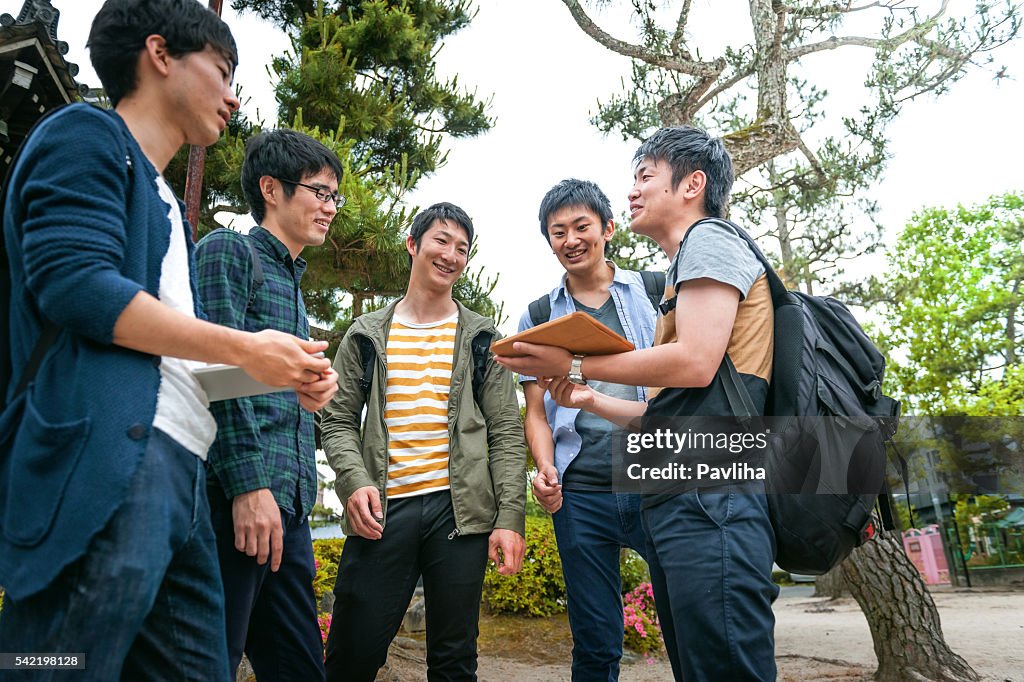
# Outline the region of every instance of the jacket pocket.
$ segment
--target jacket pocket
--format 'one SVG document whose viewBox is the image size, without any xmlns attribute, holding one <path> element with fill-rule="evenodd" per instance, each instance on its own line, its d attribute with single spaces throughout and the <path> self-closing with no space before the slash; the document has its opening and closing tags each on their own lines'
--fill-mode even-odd
<svg viewBox="0 0 1024 682">
<path fill-rule="evenodd" d="M 90 419 L 86 417 L 76 421 L 56 424 L 45 421 L 33 405 L 30 388 L 24 397 L 23 411 L 7 456 L 6 471 L 0 474 L 0 488 L 5 496 L 2 521 L 3 534 L 12 544 L 29 547 L 39 544 L 50 531 L 69 482 L 83 451 L 90 428 Z M 9 409 L 17 409 L 18 405 L 10 405 Z M 15 415 L 4 415 L 9 418 Z"/>
</svg>

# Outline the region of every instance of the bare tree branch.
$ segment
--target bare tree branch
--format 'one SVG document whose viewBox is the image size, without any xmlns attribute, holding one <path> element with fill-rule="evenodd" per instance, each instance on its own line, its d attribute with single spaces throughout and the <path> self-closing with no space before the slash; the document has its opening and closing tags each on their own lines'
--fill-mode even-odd
<svg viewBox="0 0 1024 682">
<path fill-rule="evenodd" d="M 689 52 L 682 47 L 685 42 L 685 28 L 688 22 L 689 14 L 691 7 L 691 0 L 684 0 L 677 22 L 676 28 L 671 43 L 671 50 L 673 55 L 690 59 Z"/>
<path fill-rule="evenodd" d="M 724 61 L 720 58 L 711 63 L 690 59 L 677 59 L 654 53 L 643 46 L 631 44 L 613 37 L 595 24 L 590 18 L 577 0 L 562 0 L 579 27 L 594 40 L 608 49 L 628 57 L 640 60 L 650 64 L 700 78 L 704 78 L 721 72 L 725 67 Z"/>
<path fill-rule="evenodd" d="M 887 38 L 874 38 L 859 36 L 831 37 L 823 41 L 804 45 L 785 51 L 785 58 L 787 62 L 793 61 L 805 55 L 815 52 L 834 49 L 845 46 L 856 46 L 869 47 L 875 49 L 893 49 L 906 43 L 923 41 L 926 34 L 933 29 L 937 22 L 945 14 L 950 0 L 943 0 L 942 5 L 932 16 L 922 22 L 916 24 L 901 34 Z M 934 45 L 928 45 L 947 58 L 954 58 L 962 53 L 946 46 L 930 41 L 926 41 Z"/>
</svg>

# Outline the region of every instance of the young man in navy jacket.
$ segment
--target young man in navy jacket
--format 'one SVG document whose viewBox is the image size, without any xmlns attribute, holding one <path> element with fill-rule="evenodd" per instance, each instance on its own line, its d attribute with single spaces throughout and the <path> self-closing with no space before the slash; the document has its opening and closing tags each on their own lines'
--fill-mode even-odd
<svg viewBox="0 0 1024 682">
<path fill-rule="evenodd" d="M 190 361 L 235 363 L 266 384 L 296 388 L 313 407 L 329 394 L 328 361 L 311 356 L 325 346 L 272 330 L 251 334 L 203 321 L 196 290 L 190 229 L 180 203 L 160 175 L 182 144 L 209 145 L 216 141 L 238 104 L 230 83 L 238 57 L 228 26 L 196 0 L 108 0 L 94 19 L 88 42 L 92 62 L 114 108 L 113 112 L 76 104 L 53 115 L 29 138 L 12 173 L 3 224 L 11 272 L 9 348 L 15 381 L 6 391 L 0 439 L 0 582 L 7 594 L 0 621 L 1 646 L 8 652 L 77 654 L 81 680 L 148 679 L 229 680 L 223 622 L 223 594 L 205 492 L 203 459 L 217 429 Z M 27 390 L 14 389 L 43 330 L 53 325 L 59 332 Z"/>
</svg>

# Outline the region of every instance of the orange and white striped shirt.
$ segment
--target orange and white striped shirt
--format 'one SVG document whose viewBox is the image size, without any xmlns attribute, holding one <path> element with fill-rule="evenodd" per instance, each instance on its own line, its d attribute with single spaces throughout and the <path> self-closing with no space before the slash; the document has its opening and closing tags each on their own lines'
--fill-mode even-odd
<svg viewBox="0 0 1024 682">
<path fill-rule="evenodd" d="M 449 454 L 448 405 L 458 314 L 445 320 L 424 324 L 414 324 L 395 317 L 390 328 L 386 348 L 388 366 L 384 418 L 389 434 L 389 456 L 387 496 L 392 499 L 418 495 L 449 489 Z"/>
</svg>

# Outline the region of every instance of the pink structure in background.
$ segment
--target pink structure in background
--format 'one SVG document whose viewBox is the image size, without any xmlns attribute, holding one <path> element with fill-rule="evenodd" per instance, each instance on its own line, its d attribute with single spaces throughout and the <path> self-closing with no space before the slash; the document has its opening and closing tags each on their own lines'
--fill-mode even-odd
<svg viewBox="0 0 1024 682">
<path fill-rule="evenodd" d="M 943 548 L 941 535 L 937 525 L 932 524 L 920 529 L 911 529 L 903 532 L 903 540 L 905 551 L 924 579 L 927 584 L 950 584 L 949 571 Z"/>
</svg>

